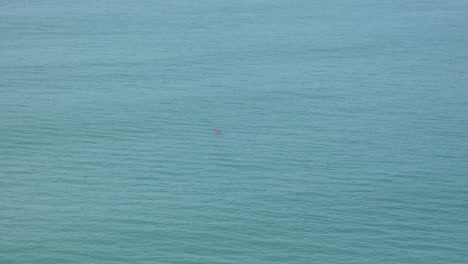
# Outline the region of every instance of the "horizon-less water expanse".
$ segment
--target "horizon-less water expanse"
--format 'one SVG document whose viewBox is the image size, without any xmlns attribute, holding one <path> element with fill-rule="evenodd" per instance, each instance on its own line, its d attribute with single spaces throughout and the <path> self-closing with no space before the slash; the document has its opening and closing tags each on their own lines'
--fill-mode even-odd
<svg viewBox="0 0 468 264">
<path fill-rule="evenodd" d="M 411 264 L 468 263 L 468 2 L 463 0 L 388 0 L 324 1 L 279 0 L 71 1 L 17 1 L 0 1 L 0 263 L 114 263 L 261 263 L 407 263 Z"/>
</svg>

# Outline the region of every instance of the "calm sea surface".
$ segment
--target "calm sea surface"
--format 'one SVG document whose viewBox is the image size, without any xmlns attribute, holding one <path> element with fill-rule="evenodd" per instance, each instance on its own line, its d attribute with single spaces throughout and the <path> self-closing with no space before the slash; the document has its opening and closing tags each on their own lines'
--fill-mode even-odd
<svg viewBox="0 0 468 264">
<path fill-rule="evenodd" d="M 52 1 L 0 0 L 0 263 L 15 263 L 138 263 L 333 263 L 468 263 L 468 2 L 464 0 L 370 0 L 340 1 L 262 0 Z"/>
</svg>

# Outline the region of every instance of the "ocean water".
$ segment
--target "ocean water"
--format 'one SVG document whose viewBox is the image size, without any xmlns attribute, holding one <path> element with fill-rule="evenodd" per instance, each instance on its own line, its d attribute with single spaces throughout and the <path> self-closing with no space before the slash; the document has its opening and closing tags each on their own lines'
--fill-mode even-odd
<svg viewBox="0 0 468 264">
<path fill-rule="evenodd" d="M 468 263 L 468 2 L 464 0 L 369 0 L 339 1 L 263 0 L 51 1 L 0 1 L 0 263 L 263 263 Z"/>
</svg>

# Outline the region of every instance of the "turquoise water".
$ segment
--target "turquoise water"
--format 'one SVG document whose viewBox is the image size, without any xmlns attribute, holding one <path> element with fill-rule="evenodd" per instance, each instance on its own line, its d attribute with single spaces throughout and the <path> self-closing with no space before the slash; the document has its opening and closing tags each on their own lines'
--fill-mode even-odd
<svg viewBox="0 0 468 264">
<path fill-rule="evenodd" d="M 0 263 L 425 263 L 468 263 L 468 14 L 467 0 L 343 1 L 184 0 L 176 1 L 17 1 L 0 1 Z"/>
</svg>

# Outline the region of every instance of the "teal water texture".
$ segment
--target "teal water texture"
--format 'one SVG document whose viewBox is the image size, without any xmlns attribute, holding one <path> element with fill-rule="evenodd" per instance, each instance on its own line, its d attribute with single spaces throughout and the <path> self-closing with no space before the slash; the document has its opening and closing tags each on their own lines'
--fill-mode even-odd
<svg viewBox="0 0 468 264">
<path fill-rule="evenodd" d="M 0 263 L 323 263 L 468 263 L 468 26 L 468 1 L 431 0 L 282 1 L 276 0 L 118 1 L 17 1 L 0 1 Z"/>
</svg>

